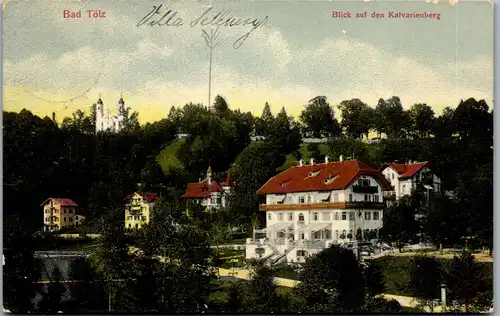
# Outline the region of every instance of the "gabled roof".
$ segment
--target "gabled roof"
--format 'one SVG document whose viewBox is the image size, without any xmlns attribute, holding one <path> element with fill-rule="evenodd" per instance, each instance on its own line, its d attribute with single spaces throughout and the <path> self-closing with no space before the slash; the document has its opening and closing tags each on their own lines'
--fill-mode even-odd
<svg viewBox="0 0 500 316">
<path fill-rule="evenodd" d="M 416 174 L 424 167 L 430 165 L 430 163 L 426 161 L 427 162 L 421 162 L 409 164 L 393 163 L 387 163 L 383 166 L 381 170 L 383 171 L 386 167 L 389 167 L 396 171 L 399 175 L 400 180 L 401 179 L 405 179 L 413 177 Z"/>
<path fill-rule="evenodd" d="M 312 191 L 323 191 L 340 190 L 346 188 L 361 175 L 366 175 L 374 177 L 384 189 L 388 189 L 390 185 L 380 172 L 357 160 L 344 161 L 292 167 L 271 178 L 258 190 L 257 194 L 273 194 Z"/>
<path fill-rule="evenodd" d="M 150 203 L 151 202 L 157 198 L 158 194 L 154 193 L 136 192 L 132 194 L 128 194 L 126 197 L 127 200 L 130 200 L 133 196 L 137 194 L 141 196 L 145 201 L 146 203 Z"/>
<path fill-rule="evenodd" d="M 78 207 L 79 205 L 72 200 L 68 198 L 49 198 L 43 202 L 40 206 L 41 206 L 45 205 L 47 201 L 51 200 L 55 203 L 61 206 L 74 207 Z"/>
<path fill-rule="evenodd" d="M 208 178 L 198 183 L 188 183 L 187 186 L 186 193 L 181 198 L 205 198 L 210 196 L 212 192 L 223 192 L 222 188 L 219 185 L 215 180 L 211 180 L 209 184 Z"/>
<path fill-rule="evenodd" d="M 232 186 L 234 184 L 234 180 L 232 176 L 230 175 L 232 174 L 228 174 L 228 175 L 223 183 L 221 183 L 221 186 L 226 187 Z"/>
</svg>

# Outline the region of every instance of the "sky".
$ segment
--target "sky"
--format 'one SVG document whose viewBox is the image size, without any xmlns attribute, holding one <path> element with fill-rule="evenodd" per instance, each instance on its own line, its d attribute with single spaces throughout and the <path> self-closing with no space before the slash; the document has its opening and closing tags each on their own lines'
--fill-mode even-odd
<svg viewBox="0 0 500 316">
<path fill-rule="evenodd" d="M 357 98 L 374 107 L 380 98 L 400 97 L 404 107 L 409 108 L 415 103 L 427 103 L 439 115 L 445 106 L 455 108 L 461 100 L 471 97 L 484 100 L 493 107 L 493 7 L 486 1 L 464 2 L 452 5 L 448 2 L 439 3 L 388 1 L 383 2 L 341 1 L 221 1 L 217 0 L 167 1 L 31 1 L 9 0 L 3 8 L 3 82 L 4 110 L 17 112 L 24 108 L 42 116 L 55 112 L 59 120 L 78 109 L 87 111 L 100 95 L 107 110 L 115 111 L 118 99 L 122 96 L 127 106 L 138 112 L 141 124 L 165 118 L 172 106 L 182 106 L 190 102 L 207 104 L 209 88 L 209 50 L 202 34 L 203 29 L 209 35 L 216 30 L 215 26 L 201 25 L 203 12 L 211 20 L 219 12 L 225 12 L 225 20 L 232 17 L 249 22 L 244 25 L 218 27 L 218 43 L 212 50 L 211 100 L 218 94 L 225 98 L 231 108 L 260 115 L 266 101 L 276 114 L 283 106 L 290 115 L 298 116 L 309 100 L 319 95 L 326 96 L 333 107 L 344 100 Z M 440 19 L 405 19 L 389 18 L 389 11 L 409 13 L 440 13 Z M 172 10 L 163 23 L 176 12 L 169 24 L 180 18 L 181 25 L 147 25 L 153 21 L 158 21 L 168 10 Z M 87 18 L 87 9 L 105 11 L 104 18 Z M 332 18 L 332 11 L 350 12 L 353 18 Z M 82 18 L 64 18 L 63 11 L 81 12 Z M 386 18 L 370 18 L 372 12 L 384 13 Z M 355 18 L 356 13 L 366 12 L 369 18 Z M 155 6 L 159 14 L 150 14 Z"/>
</svg>

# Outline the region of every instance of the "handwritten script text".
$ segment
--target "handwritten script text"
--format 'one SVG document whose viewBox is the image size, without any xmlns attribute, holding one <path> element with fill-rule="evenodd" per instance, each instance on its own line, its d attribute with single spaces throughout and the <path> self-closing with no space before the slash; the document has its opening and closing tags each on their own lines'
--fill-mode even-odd
<svg viewBox="0 0 500 316">
<path fill-rule="evenodd" d="M 250 29 L 234 42 L 233 46 L 236 50 L 240 47 L 253 31 L 267 23 L 268 16 L 266 16 L 260 20 L 256 18 L 244 18 L 233 16 L 227 11 L 212 12 L 212 7 L 208 7 L 201 15 L 187 24 L 191 27 L 200 26 L 209 26 L 218 28 L 223 27 L 245 27 Z M 160 6 L 153 6 L 153 9 L 149 12 L 137 23 L 137 28 L 144 25 L 149 26 L 161 26 L 180 27 L 185 25 L 183 18 L 178 13 L 178 12 L 159 5 Z"/>
</svg>

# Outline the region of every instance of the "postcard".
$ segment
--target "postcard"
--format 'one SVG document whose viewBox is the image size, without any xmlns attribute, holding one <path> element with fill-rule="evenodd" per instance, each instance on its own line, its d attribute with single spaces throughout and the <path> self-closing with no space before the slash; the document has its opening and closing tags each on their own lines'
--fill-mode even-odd
<svg viewBox="0 0 500 316">
<path fill-rule="evenodd" d="M 223 313 L 282 313 L 485 312 L 493 309 L 493 3 L 486 1 L 336 1 L 116 0 L 44 1 L 3 0 L 3 228 L 4 312 L 23 313 Z"/>
</svg>

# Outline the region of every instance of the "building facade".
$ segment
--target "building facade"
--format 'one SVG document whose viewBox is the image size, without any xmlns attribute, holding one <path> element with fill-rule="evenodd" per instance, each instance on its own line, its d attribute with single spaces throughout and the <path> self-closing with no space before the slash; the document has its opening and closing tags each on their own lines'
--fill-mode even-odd
<svg viewBox="0 0 500 316">
<path fill-rule="evenodd" d="M 332 244 L 348 243 L 369 233 L 377 232 L 382 226 L 384 205 L 382 192 L 390 188 L 389 184 L 380 172 L 357 160 L 330 162 L 325 157 L 325 163 L 315 164 L 312 159 L 309 165 L 300 164 L 284 171 L 269 180 L 257 193 L 265 197 L 265 203 L 260 205 L 260 209 L 266 212 L 266 238 L 256 239 L 247 238 L 246 259 L 263 258 L 275 262 L 285 260 L 289 262 L 303 262 L 307 256 L 319 252 Z"/>
<path fill-rule="evenodd" d="M 105 110 L 103 102 L 101 98 L 99 98 L 96 104 L 94 104 L 96 110 L 95 123 L 95 132 L 111 132 L 115 133 L 119 132 L 124 128 L 125 122 L 125 104 L 123 98 L 120 98 L 117 105 L 117 115 L 112 115 L 110 110 Z"/>
<path fill-rule="evenodd" d="M 85 218 L 84 216 L 78 214 L 78 210 L 79 206 L 73 200 L 66 198 L 49 198 L 40 205 L 43 207 L 43 215 L 44 231 L 54 232 L 62 229 L 68 227 L 75 227 L 82 226 Z"/>
<path fill-rule="evenodd" d="M 212 179 L 212 171 L 210 166 L 207 171 L 207 175 L 205 179 L 195 183 L 188 183 L 185 194 L 181 197 L 186 200 L 188 209 L 194 205 L 198 205 L 208 210 L 226 207 L 229 203 L 229 198 L 234 181 L 230 175 L 228 175 L 225 181 L 219 185 L 216 181 Z"/>
<path fill-rule="evenodd" d="M 146 193 L 136 192 L 131 194 L 126 197 L 125 212 L 125 228 L 130 229 L 139 229 L 145 225 L 150 223 L 154 218 L 154 208 L 156 201 L 157 197 L 157 193 Z"/>
<path fill-rule="evenodd" d="M 431 171 L 429 162 L 411 162 L 405 164 L 399 163 L 386 163 L 381 169 L 382 173 L 391 186 L 390 190 L 386 191 L 384 195 L 394 195 L 396 200 L 406 195 L 410 195 L 418 186 L 422 186 L 427 195 L 430 193 L 441 193 L 441 179 Z"/>
</svg>

